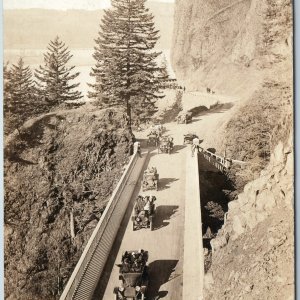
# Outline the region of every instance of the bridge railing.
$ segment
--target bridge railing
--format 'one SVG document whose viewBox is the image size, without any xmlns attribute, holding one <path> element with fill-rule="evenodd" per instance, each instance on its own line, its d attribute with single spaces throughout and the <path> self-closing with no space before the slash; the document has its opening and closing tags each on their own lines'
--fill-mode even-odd
<svg viewBox="0 0 300 300">
<path fill-rule="evenodd" d="M 203 155 L 205 159 L 215 166 L 218 169 L 223 172 L 227 170 L 232 164 L 236 164 L 245 165 L 248 163 L 242 161 L 234 160 L 230 159 L 226 157 L 221 156 L 211 152 L 201 147 L 199 147 L 199 153 Z"/>
<path fill-rule="evenodd" d="M 72 299 L 76 299 L 87 300 L 92 298 L 93 294 L 101 275 L 108 257 L 127 207 L 128 205 L 128 201 L 118 201 L 138 158 L 138 154 L 135 152 L 132 156 L 128 164 L 105 209 L 101 218 L 91 236 L 72 274 L 59 300 Z"/>
</svg>

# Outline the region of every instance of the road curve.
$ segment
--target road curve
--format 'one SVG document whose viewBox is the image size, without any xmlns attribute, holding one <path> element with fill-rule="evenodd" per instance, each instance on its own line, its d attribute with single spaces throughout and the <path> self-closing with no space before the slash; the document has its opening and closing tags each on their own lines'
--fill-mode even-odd
<svg viewBox="0 0 300 300">
<path fill-rule="evenodd" d="M 189 132 L 196 132 L 203 141 L 202 145 L 206 148 L 215 146 L 214 133 L 228 118 L 231 113 L 232 104 L 212 111 L 205 112 L 193 119 L 192 123 L 186 124 L 166 123 L 167 133 L 173 136 L 175 145 L 174 154 L 157 154 L 157 150 L 151 151 L 149 162 L 145 165 L 155 166 L 160 176 L 160 189 L 156 192 L 144 192 L 145 195 L 155 195 L 157 199 L 156 203 L 157 210 L 154 223 L 154 231 L 143 229 L 133 232 L 130 218 L 132 213 L 134 199 L 141 193 L 139 185 L 137 186 L 128 208 L 116 239 L 109 259 L 93 298 L 95 300 L 113 300 L 113 288 L 119 285 L 119 268 L 114 265 L 121 262 L 122 253 L 127 250 L 134 250 L 143 249 L 149 251 L 150 282 L 147 300 L 158 299 L 182 300 L 183 270 L 184 213 L 185 203 L 186 156 L 191 147 L 182 147 L 183 135 Z M 205 103 L 202 93 L 193 98 L 186 94 L 184 106 L 195 107 Z M 214 95 L 220 99 L 226 104 L 230 104 L 236 100 L 228 97 L 221 99 L 220 95 Z M 147 132 L 136 133 L 137 138 L 147 139 Z"/>
</svg>

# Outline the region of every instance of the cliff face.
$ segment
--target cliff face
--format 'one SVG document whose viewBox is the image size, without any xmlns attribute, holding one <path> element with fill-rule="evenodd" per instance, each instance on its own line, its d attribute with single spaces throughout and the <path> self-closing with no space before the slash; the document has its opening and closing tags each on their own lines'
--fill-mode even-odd
<svg viewBox="0 0 300 300">
<path fill-rule="evenodd" d="M 205 249 L 205 284 L 204 299 L 293 299 L 294 279 L 293 267 L 294 263 L 293 169 L 292 109 L 293 105 L 292 56 L 292 13 L 291 2 L 286 0 L 176 0 L 172 56 L 173 68 L 177 76 L 189 90 L 197 90 L 202 91 L 209 87 L 218 95 L 234 96 L 239 99 L 226 120 L 212 134 L 219 143 L 217 152 L 222 153 L 225 149 L 228 156 L 249 162 L 244 169 L 234 165 L 228 173 L 235 181 L 237 197 L 229 203 L 223 226 L 215 238 L 211 240 L 212 251 Z"/>
<path fill-rule="evenodd" d="M 293 250 L 294 240 L 294 231 L 293 224 L 294 220 L 293 205 L 293 168 L 292 135 L 285 147 L 281 142 L 277 145 L 268 166 L 261 174 L 259 178 L 247 184 L 243 192 L 239 195 L 237 200 L 229 203 L 229 210 L 225 219 L 225 223 L 215 239 L 211 240 L 212 250 L 212 264 L 209 271 L 205 276 L 205 299 L 293 299 L 294 287 L 294 254 Z"/>
<path fill-rule="evenodd" d="M 261 79 L 259 70 L 276 61 L 283 60 L 282 54 L 291 50 L 291 5 L 289 1 L 261 0 L 211 0 L 207 1 L 201 0 L 176 0 L 175 17 L 172 51 L 172 64 L 178 79 L 184 81 L 188 88 L 199 89 L 207 86 L 227 92 L 232 95 L 244 89 L 251 89 L 258 84 Z"/>
</svg>

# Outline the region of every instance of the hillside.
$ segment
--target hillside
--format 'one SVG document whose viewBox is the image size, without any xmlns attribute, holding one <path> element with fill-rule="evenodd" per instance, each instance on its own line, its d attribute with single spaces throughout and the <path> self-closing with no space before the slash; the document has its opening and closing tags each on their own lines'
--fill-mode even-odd
<svg viewBox="0 0 300 300">
<path fill-rule="evenodd" d="M 230 195 L 231 200 L 222 229 L 218 233 L 217 237 L 211 241 L 213 252 L 206 250 L 206 287 L 203 299 L 293 299 L 294 275 L 293 228 L 294 224 L 293 213 L 293 92 L 292 27 L 292 9 L 290 1 L 284 0 L 209 1 L 177 0 L 175 8 L 173 43 L 171 56 L 173 67 L 178 78 L 191 94 L 200 95 L 209 88 L 216 94 L 206 93 L 215 101 L 219 95 L 224 95 L 233 108 L 223 116 L 223 121 L 216 130 L 206 135 L 204 139 L 212 140 L 218 154 L 226 152 L 227 157 L 247 162 L 246 167 L 233 166 L 227 175 L 234 184 L 236 191 Z"/>
<path fill-rule="evenodd" d="M 66 283 L 83 250 L 86 243 L 97 223 L 128 159 L 132 146 L 133 138 L 127 129 L 123 129 L 122 112 L 111 110 L 98 111 L 93 108 L 82 107 L 76 110 L 53 112 L 28 121 L 21 128 L 19 132 L 15 132 L 6 138 L 5 145 L 5 259 L 5 289 L 6 299 L 56 299 L 56 296 Z"/>
<path fill-rule="evenodd" d="M 21 9 L 17 10 L 4 10 L 4 49 L 45 49 L 50 40 L 59 35 L 71 49 L 88 49 L 94 47 L 94 40 L 97 36 L 100 22 L 103 14 L 103 10 L 96 10 L 92 11 L 82 10 L 69 10 L 65 11 L 37 9 Z M 156 46 L 161 49 L 166 49 L 170 48 L 173 26 L 173 4 L 149 2 L 147 4 L 150 10 L 154 15 L 157 28 L 160 32 L 161 37 Z"/>
</svg>

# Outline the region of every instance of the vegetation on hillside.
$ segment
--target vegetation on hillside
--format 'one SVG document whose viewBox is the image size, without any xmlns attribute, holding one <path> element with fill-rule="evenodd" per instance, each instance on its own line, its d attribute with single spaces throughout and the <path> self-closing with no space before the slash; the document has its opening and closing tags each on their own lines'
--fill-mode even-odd
<svg viewBox="0 0 300 300">
<path fill-rule="evenodd" d="M 273 81 L 266 82 L 261 89 L 254 93 L 250 100 L 241 107 L 239 111 L 227 124 L 225 131 L 224 142 L 225 140 L 224 148 L 228 157 L 243 161 L 248 162 L 245 168 L 234 166 L 228 173 L 230 177 L 236 184 L 238 192 L 240 192 L 248 181 L 255 179 L 259 174 L 261 170 L 265 168 L 270 159 L 271 154 L 279 140 L 284 142 L 288 138 L 292 125 L 292 112 L 291 108 L 292 102 L 292 94 L 291 87 L 283 83 L 277 83 Z"/>
<path fill-rule="evenodd" d="M 4 92 L 3 90 L 4 101 L 3 106 L 5 119 L 4 120 L 4 130 L 5 134 L 20 126 L 27 119 L 43 111 L 44 107 L 43 103 L 36 95 L 36 91 L 32 76 L 32 73 L 29 67 L 24 65 L 24 62 L 22 58 L 20 58 L 17 63 L 12 65 L 6 64 L 3 69 L 4 85 Z"/>
<path fill-rule="evenodd" d="M 78 72 L 71 74 L 75 66 L 66 66 L 72 56 L 63 42 L 56 37 L 54 41 L 50 41 L 48 48 L 49 51 L 44 54 L 44 66 L 40 66 L 35 72 L 35 80 L 29 66 L 25 66 L 22 57 L 18 60 L 17 64 L 6 64 L 3 69 L 4 77 L 4 133 L 8 134 L 19 128 L 26 120 L 48 112 L 51 110 L 56 109 L 64 103 L 82 98 L 81 92 L 75 90 L 80 84 L 72 82 L 79 74 Z"/>
<path fill-rule="evenodd" d="M 125 123 L 122 112 L 110 109 L 103 111 L 79 109 L 57 113 L 50 113 L 29 121 L 20 128 L 20 134 L 11 135 L 5 148 L 5 211 L 4 215 L 5 229 L 5 272 L 6 276 L 5 294 L 12 299 L 57 299 L 71 274 L 83 250 L 86 243 L 98 221 L 112 192 L 120 177 L 124 166 L 127 162 L 132 148 L 133 136 L 128 130 L 124 129 Z"/>
</svg>

